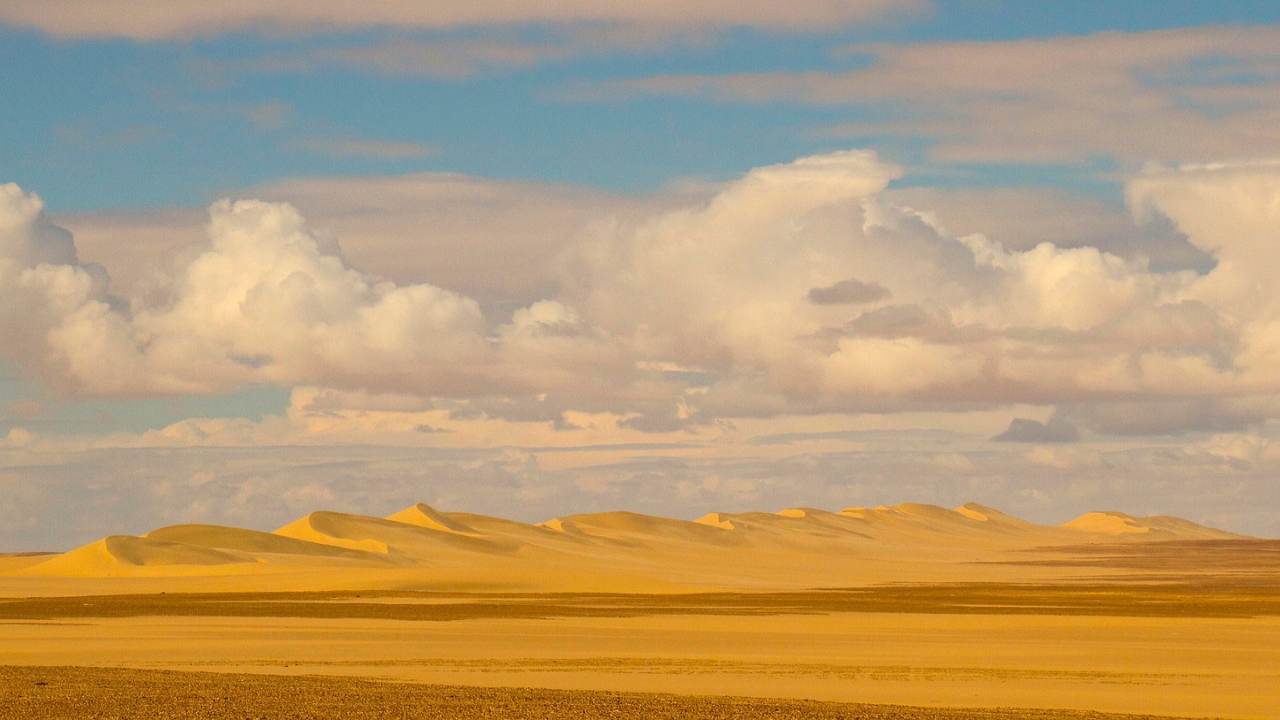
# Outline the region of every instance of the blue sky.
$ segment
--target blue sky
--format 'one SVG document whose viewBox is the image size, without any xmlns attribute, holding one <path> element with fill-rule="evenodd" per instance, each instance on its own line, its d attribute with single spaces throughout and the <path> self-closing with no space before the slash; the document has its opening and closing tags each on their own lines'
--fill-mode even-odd
<svg viewBox="0 0 1280 720">
<path fill-rule="evenodd" d="M 82 494 L 119 511 L 94 522 L 228 521 L 268 528 L 323 498 L 359 512 L 414 498 L 515 515 L 629 507 L 673 514 L 797 504 L 979 501 L 1045 520 L 1103 506 L 1179 514 L 1254 532 L 1280 533 L 1280 308 L 1272 298 L 1280 170 L 1280 4 L 1273 2 L 1024 2 L 921 0 L 797 0 L 790 4 L 513 2 L 486 16 L 463 4 L 351 4 L 276 0 L 213 12 L 196 2 L 70 1 L 52 13 L 0 1 L 0 486 L 23 500 L 8 511 L 25 521 Z M 0 549 L 72 544 L 104 529 L 97 524 L 0 537 Z M 205 467 L 211 457 L 235 457 L 236 468 Z M 348 460 L 311 467 L 311 452 Z"/>
<path fill-rule="evenodd" d="M 51 205 L 63 211 L 167 205 L 202 205 L 222 193 L 272 180 L 302 175 L 366 175 L 422 170 L 450 170 L 486 176 L 578 183 L 627 191 L 646 191 L 683 177 L 726 178 L 752 167 L 849 144 L 817 135 L 817 128 L 867 114 L 867 108 L 796 106 L 781 102 L 755 105 L 660 97 L 603 102 L 558 99 L 564 89 L 585 82 L 659 74 L 706 74 L 819 70 L 850 65 L 851 59 L 830 57 L 834 48 L 861 42 L 919 43 L 946 40 L 997 40 L 1232 24 L 1262 24 L 1280 21 L 1280 9 L 1272 2 L 1168 2 L 1155 13 L 1146 2 L 1017 3 L 1019 2 L 937 2 L 932 12 L 824 33 L 785 34 L 758 30 L 722 30 L 699 39 L 635 52 L 595 53 L 523 68 L 493 68 L 465 78 L 391 76 L 354 69 L 323 68 L 294 72 L 239 72 L 211 68 L 276 54 L 380 42 L 393 38 L 482 37 L 484 29 L 437 31 L 372 30 L 281 38 L 246 33 L 142 42 L 123 39 L 53 39 L 38 31 L 0 28 L 0 78 L 8 103 L 0 140 L 0 164 L 9 176 L 39 190 Z M 348 137 L 419 143 L 434 149 L 429 156 L 398 159 L 331 157 L 298 146 L 307 137 Z M 1050 167 L 1014 168 L 978 164 L 965 168 L 965 182 L 992 184 L 1062 184 L 1088 188 L 1095 175 Z M 918 160 L 919 142 L 870 137 L 903 161 Z M 500 37 L 562 37 L 556 28 L 503 28 Z M 280 116 L 255 123 L 249 116 L 257 110 L 269 116 L 274 106 Z"/>
</svg>

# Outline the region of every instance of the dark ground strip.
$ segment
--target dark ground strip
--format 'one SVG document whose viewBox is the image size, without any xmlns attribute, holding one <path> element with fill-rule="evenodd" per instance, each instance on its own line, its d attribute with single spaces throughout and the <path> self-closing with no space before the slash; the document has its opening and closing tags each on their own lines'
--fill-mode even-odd
<svg viewBox="0 0 1280 720">
<path fill-rule="evenodd" d="M 679 595 L 541 594 L 472 594 L 417 592 L 243 593 L 118 595 L 0 600 L 0 620 L 52 620 L 56 619 L 184 616 L 339 618 L 421 621 L 446 621 L 494 618 L 531 619 L 578 617 L 630 617 L 660 615 L 731 615 L 758 616 L 857 612 L 1144 617 L 1236 618 L 1280 615 L 1280 587 L 1219 579 L 1212 583 L 1053 585 L 990 584 L 982 583 L 884 587 L 772 593 L 708 593 Z"/>
<path fill-rule="evenodd" d="M 0 667 L 0 720 L 176 720 L 190 718 L 204 720 L 409 720 L 426 719 L 477 720 L 637 718 L 648 720 L 812 719 L 887 720 L 1152 720 L 1156 717 L 1068 711 L 1011 709 L 945 709 L 742 698 L 508 688 L 479 688 L 395 683 L 353 679 L 66 667 Z"/>
<path fill-rule="evenodd" d="M 1018 562 L 1001 562 L 992 564 L 1054 567 L 1113 568 L 1149 571 L 1153 573 L 1202 573 L 1210 569 L 1217 574 L 1228 574 L 1242 581 L 1251 578 L 1256 582 L 1273 582 L 1280 571 L 1280 540 L 1241 539 L 1237 540 L 1209 540 L 1079 545 L 1035 548 L 1027 552 L 1058 554 L 1060 558 Z"/>
</svg>

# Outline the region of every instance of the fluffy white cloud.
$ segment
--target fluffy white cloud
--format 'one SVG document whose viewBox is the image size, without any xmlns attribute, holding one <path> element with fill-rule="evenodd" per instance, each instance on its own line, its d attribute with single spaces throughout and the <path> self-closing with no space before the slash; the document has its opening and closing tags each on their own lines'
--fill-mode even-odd
<svg viewBox="0 0 1280 720">
<path fill-rule="evenodd" d="M 222 201 L 210 207 L 209 247 L 170 280 L 165 303 L 124 308 L 107 294 L 106 273 L 77 262 L 68 234 L 48 224 L 37 198 L 6 185 L 0 232 L 6 256 L 0 259 L 0 290 L 5 294 L 6 324 L 21 341 L 5 349 L 21 357 L 37 357 L 43 368 L 70 388 L 90 394 L 200 393 L 256 383 L 288 384 L 319 381 L 371 386 L 408 380 L 438 391 L 461 381 L 459 367 L 483 363 L 490 351 L 480 310 L 474 301 L 427 284 L 399 286 L 348 268 L 333 243 L 324 243 L 307 231 L 298 212 L 286 205 L 247 201 Z"/>
<path fill-rule="evenodd" d="M 1092 247 L 1134 261 L 1146 261 L 1156 270 L 1185 269 L 1208 270 L 1213 264 L 1211 256 L 1188 242 L 1183 234 L 1161 218 L 1147 216 L 1142 225 L 1135 225 L 1122 197 L 1086 196 L 1050 188 L 985 188 L 957 187 L 931 188 L 890 188 L 885 197 L 895 204 L 928 209 L 948 232 L 960 236 L 981 234 L 1011 250 L 1023 251 L 1045 242 L 1060 248 Z"/>
<path fill-rule="evenodd" d="M 1272 417 L 1280 389 L 1280 302 L 1274 298 L 1280 165 L 1222 165 L 1153 170 L 1132 181 L 1128 198 L 1140 218 L 1160 215 L 1212 261 L 1210 271 L 1152 269 L 1140 253 L 1123 256 L 1086 245 L 1064 247 L 1044 242 L 1010 247 L 981 235 L 950 234 L 933 213 L 904 206 L 888 186 L 902 171 L 869 153 L 851 150 L 754 170 L 705 199 L 686 200 L 676 210 L 642 203 L 607 203 L 598 218 L 579 206 L 544 227 L 576 229 L 540 253 L 541 299 L 484 312 L 476 300 L 422 281 L 394 282 L 351 268 L 330 236 L 310 232 L 292 205 L 244 200 L 213 205 L 205 241 L 126 300 L 111 297 L 103 270 L 78 261 L 69 236 L 44 219 L 38 199 L 9 186 L 0 223 L 6 324 L 16 341 L 6 351 L 53 382 L 90 394 L 209 393 L 258 384 L 307 385 L 381 397 L 417 396 L 422 405 L 458 415 L 548 421 L 568 429 L 570 412 L 611 414 L 622 429 L 658 432 L 710 426 L 718 420 L 777 414 L 938 409 L 1023 403 L 1062 406 L 1063 416 L 1085 431 L 1113 434 L 1234 429 Z M 422 178 L 406 196 L 479 194 L 477 213 L 489 206 L 486 188 Z M 447 276 L 452 256 L 430 256 L 428 280 Z M 1147 410 L 1179 421 L 1161 424 L 1142 419 Z M 419 263 L 399 249 L 380 257 Z M 371 209 L 359 200 L 351 217 Z"/>
<path fill-rule="evenodd" d="M 487 179 L 453 173 L 412 173 L 394 176 L 361 178 L 297 178 L 245 189 L 233 197 L 288 203 L 302 212 L 316 236 L 341 238 L 343 256 L 354 266 L 402 284 L 429 282 L 473 298 L 506 316 L 516 308 L 552 296 L 556 290 L 555 257 L 578 241 L 585 227 L 612 218 L 643 217 L 690 200 L 690 193 L 674 188 L 649 196 L 625 196 L 580 186 Z M 161 295 L 170 278 L 208 246 L 201 210 L 171 209 L 133 213 L 57 214 L 54 221 L 74 232 L 81 258 L 109 265 L 114 289 L 130 296 Z"/>
<path fill-rule="evenodd" d="M 75 264 L 77 260 L 73 239 L 70 233 L 42 220 L 44 205 L 39 197 L 25 193 L 16 184 L 0 184 L 0 258 L 12 263 L 14 267 L 32 267 L 42 264 Z"/>
<path fill-rule="evenodd" d="M 0 335 L 4 341 L 0 349 L 5 355 L 45 373 L 46 377 L 57 377 L 65 367 L 65 360 L 50 346 L 53 333 L 68 334 L 99 317 L 110 316 L 112 311 L 107 302 L 105 272 L 98 266 L 79 264 L 70 233 L 47 222 L 43 214 L 43 203 L 37 196 L 26 194 L 15 184 L 0 185 Z"/>
<path fill-rule="evenodd" d="M 753 171 L 701 207 L 667 213 L 639 224 L 605 233 L 581 250 L 564 296 L 592 322 L 628 344 L 643 360 L 703 368 L 717 378 L 707 394 L 688 400 L 715 416 L 745 411 L 756 395 L 761 413 L 789 409 L 889 409 L 961 402 L 1043 402 L 1218 393 L 1248 381 L 1234 370 L 1238 315 L 1206 292 L 1223 275 L 1232 276 L 1230 257 L 1215 244 L 1196 241 L 1197 228 L 1186 227 L 1196 245 L 1220 261 L 1207 277 L 1190 270 L 1154 272 L 1142 257 L 1123 258 L 1093 247 L 1059 247 L 1045 242 L 1016 251 L 979 235 L 952 237 L 930 214 L 895 204 L 884 188 L 900 172 L 869 153 L 847 151 Z M 854 303 L 817 302 L 830 288 L 877 287 Z M 1252 265 L 1251 272 L 1274 273 L 1270 265 Z"/>
<path fill-rule="evenodd" d="M 398 286 L 346 267 L 335 245 L 325 246 L 305 228 L 301 216 L 290 206 L 249 201 L 222 202 L 211 207 L 209 233 L 213 247 L 190 264 L 176 284 L 173 304 L 158 310 L 147 309 L 135 315 L 134 325 L 145 340 L 147 357 L 170 373 L 181 376 L 227 378 L 218 384 L 260 381 L 286 384 L 300 381 L 351 378 L 377 385 L 413 377 L 436 386 L 459 366 L 482 359 L 487 351 L 482 314 L 474 301 L 426 284 Z"/>
<path fill-rule="evenodd" d="M 1251 394 L 1275 390 L 1280 362 L 1280 298 L 1274 290 L 1280 277 L 1280 163 L 1245 163 L 1241 164 L 1201 165 L 1151 171 L 1131 184 L 1128 193 L 1137 213 L 1163 212 L 1188 234 L 1191 242 L 1213 255 L 1218 264 L 1195 287 L 1191 297 L 1219 311 L 1238 330 L 1239 338 L 1229 360 L 1231 368 Z"/>
</svg>

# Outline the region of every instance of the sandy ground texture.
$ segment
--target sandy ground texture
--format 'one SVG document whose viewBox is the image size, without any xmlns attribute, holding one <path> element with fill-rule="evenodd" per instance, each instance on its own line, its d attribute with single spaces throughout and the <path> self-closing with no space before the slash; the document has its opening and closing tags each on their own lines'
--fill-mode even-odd
<svg viewBox="0 0 1280 720">
<path fill-rule="evenodd" d="M 467 513 L 441 512 L 420 503 L 383 518 L 324 511 L 311 513 L 271 532 L 209 525 L 182 525 L 159 528 L 141 536 L 111 535 L 61 554 L 0 557 L 0 596 L 142 593 L 408 589 L 501 592 L 690 592 L 716 590 L 772 590 L 900 583 L 1050 581 L 1130 574 L 1134 570 L 1096 562 L 1098 548 L 1131 548 L 1169 543 L 1194 543 L 1229 559 L 1242 554 L 1235 546 L 1258 542 L 1172 517 L 1135 517 L 1113 512 L 1089 513 L 1062 525 L 1038 525 L 974 503 L 951 509 L 907 502 L 900 505 L 832 511 L 792 507 L 775 512 L 711 513 L 694 521 L 620 512 L 574 515 L 531 524 Z M 1221 572 L 1216 564 L 1204 563 L 1183 571 Z M 1257 556 L 1257 547 L 1242 553 Z"/>
<path fill-rule="evenodd" d="M 734 718 L 889 720 L 1136 720 L 1153 716 L 1124 716 L 1069 712 L 984 709 L 945 709 L 746 698 L 508 688 L 479 688 L 393 683 L 322 677 L 270 677 L 256 675 L 82 668 L 0 667 L 0 720 L 87 720 L 200 718 L 205 720 L 282 719 L 329 720 L 333 718 L 405 720 L 410 718 L 472 720 L 643 718 L 654 720 L 727 720 Z"/>
<path fill-rule="evenodd" d="M 414 701 L 386 701 L 395 712 L 432 708 L 437 717 L 534 716 L 581 717 L 1076 717 L 1091 711 L 1181 717 L 1280 718 L 1280 542 L 1242 538 L 1174 518 L 1092 513 L 1060 526 L 1038 526 L 975 504 L 954 509 L 907 504 L 832 512 L 799 507 L 772 513 L 711 514 L 693 522 L 621 512 L 571 516 L 533 525 L 416 505 L 382 519 L 321 511 L 269 532 L 200 525 L 163 527 L 144 536 L 112 536 L 62 554 L 0 556 L 0 666 L 62 667 L 74 680 L 12 686 L 44 697 L 44 709 L 13 711 L 29 694 L 0 706 L 23 717 L 117 717 L 212 717 L 241 708 L 228 717 L 261 717 L 332 701 L 317 717 L 387 717 L 377 702 L 394 692 L 423 694 Z M 105 668 L 214 673 L 194 675 L 107 673 Z M 841 708 L 813 705 L 816 701 L 930 708 Z M 1020 708 L 1006 716 L 956 708 Z M 718 697 L 751 697 L 749 715 L 733 702 Z M 203 696 L 221 699 L 211 710 L 192 706 Z M 184 698 L 175 709 L 155 704 L 170 696 Z M 600 693 L 651 693 L 645 698 Z"/>
<path fill-rule="evenodd" d="M 949 585 L 804 592 L 680 595 L 525 594 L 479 595 L 410 592 L 66 597 L 0 601 L 0 663 L 9 665 L 122 667 L 289 676 L 321 675 L 475 687 L 536 687 L 577 691 L 600 690 L 895 704 L 940 708 L 1007 707 L 1204 717 L 1275 718 L 1280 707 L 1280 595 L 1273 586 L 1219 581 L 1163 585 L 1110 583 L 1089 586 Z"/>
</svg>

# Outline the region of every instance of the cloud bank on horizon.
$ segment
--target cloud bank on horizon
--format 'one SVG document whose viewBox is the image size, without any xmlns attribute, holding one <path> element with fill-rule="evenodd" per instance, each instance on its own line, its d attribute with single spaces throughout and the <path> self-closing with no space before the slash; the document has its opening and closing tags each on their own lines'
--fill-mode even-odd
<svg viewBox="0 0 1280 720">
<path fill-rule="evenodd" d="M 267 49 L 248 65 L 223 53 L 189 67 L 248 73 L 210 84 L 211 98 L 264 73 L 284 85 L 333 72 L 373 73 L 389 83 L 486 87 L 485 73 L 685 41 L 710 56 L 744 28 L 766 46 L 794 33 L 831 40 L 828 67 L 737 72 L 640 72 L 624 78 L 560 71 L 537 95 L 569 118 L 601 104 L 692 102 L 748 114 L 781 103 L 813 116 L 785 161 L 751 163 L 727 180 L 678 180 L 644 193 L 548 179 L 502 180 L 451 170 L 253 174 L 211 204 L 147 209 L 79 206 L 64 212 L 25 180 L 0 186 L 0 360 L 15 379 L 0 388 L 0 488 L 15 499 L 0 546 L 25 549 L 174 519 L 264 525 L 328 502 L 372 513 L 418 500 L 528 518 L 618 506 L 679 515 L 751 506 L 981 500 L 1042 520 L 1105 507 L 1177 514 L 1239 530 L 1276 534 L 1280 412 L 1280 168 L 1274 88 L 1280 63 L 1274 27 L 1196 27 L 1054 37 L 868 43 L 876 29 L 948 12 L 944 2 L 810 2 L 780 12 L 774 5 L 712 2 L 602 9 L 590 3 L 472 5 L 451 9 L 412 3 L 257 3 L 211 8 L 195 3 L 85 3 L 65 1 L 33 14 L 22 4 L 0 3 L 0 23 L 75 41 L 215 47 L 221 35 L 252 32 Z M 451 150 L 434 137 L 383 138 L 310 122 L 318 107 L 302 94 L 235 108 L 236 118 L 284 147 L 335 163 L 439 163 Z M 52 528 L 41 522 L 68 498 L 90 498 L 101 517 Z M 219 407 L 284 392 L 284 404 L 251 412 Z M 528 43 L 559 45 L 559 54 L 509 52 Z M 109 419 L 144 411 L 165 419 L 129 423 Z M 965 163 L 1007 168 L 984 180 Z M 556 27 L 550 39 L 513 30 Z M 925 139 L 904 154 L 901 138 Z M 1072 177 L 1097 172 L 1083 190 Z"/>
</svg>

